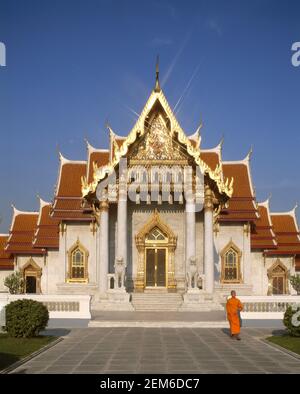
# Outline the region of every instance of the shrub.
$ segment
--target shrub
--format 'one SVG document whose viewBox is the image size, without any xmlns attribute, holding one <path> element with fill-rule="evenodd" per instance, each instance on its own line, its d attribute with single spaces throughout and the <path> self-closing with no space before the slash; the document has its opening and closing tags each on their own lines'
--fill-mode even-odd
<svg viewBox="0 0 300 394">
<path fill-rule="evenodd" d="M 297 295 L 300 295 L 300 275 L 296 275 L 298 274 L 290 276 L 289 280 L 290 280 L 291 285 L 293 288 L 297 293 Z"/>
<path fill-rule="evenodd" d="M 289 333 L 292 336 L 300 337 L 300 305 L 296 304 L 295 306 L 289 305 L 284 315 L 283 323 L 286 326 Z"/>
<path fill-rule="evenodd" d="M 33 337 L 38 335 L 40 331 L 46 328 L 49 318 L 49 314 L 47 308 L 40 302 L 28 299 L 24 299 L 20 300 L 14 301 L 7 305 L 5 310 L 6 314 L 6 324 L 5 329 L 10 337 Z"/>
<path fill-rule="evenodd" d="M 24 280 L 22 274 L 19 272 L 15 272 L 5 278 L 4 283 L 5 286 L 8 287 L 9 293 L 12 294 L 22 294 L 24 291 Z"/>
</svg>

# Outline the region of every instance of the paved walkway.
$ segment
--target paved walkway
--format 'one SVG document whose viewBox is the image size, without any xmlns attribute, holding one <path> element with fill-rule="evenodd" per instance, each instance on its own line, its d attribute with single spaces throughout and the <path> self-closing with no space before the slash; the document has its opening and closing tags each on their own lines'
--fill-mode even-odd
<svg viewBox="0 0 300 394">
<path fill-rule="evenodd" d="M 197 374 L 202 373 L 300 373 L 300 360 L 262 342 L 260 338 L 270 335 L 272 331 L 268 329 L 257 329 L 243 328 L 241 341 L 232 340 L 228 335 L 228 329 L 185 328 L 88 328 L 86 329 L 74 329 L 65 336 L 64 340 L 20 367 L 11 373 L 140 373 L 193 373 Z"/>
</svg>

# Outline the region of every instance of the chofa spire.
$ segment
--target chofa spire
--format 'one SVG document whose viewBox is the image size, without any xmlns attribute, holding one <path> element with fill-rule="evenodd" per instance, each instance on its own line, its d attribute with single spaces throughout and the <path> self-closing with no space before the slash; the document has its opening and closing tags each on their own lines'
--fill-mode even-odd
<svg viewBox="0 0 300 394">
<path fill-rule="evenodd" d="M 155 87 L 154 91 L 156 92 L 160 92 L 161 88 L 160 89 L 159 78 L 159 56 L 157 56 L 156 67 L 156 76 Z"/>
</svg>

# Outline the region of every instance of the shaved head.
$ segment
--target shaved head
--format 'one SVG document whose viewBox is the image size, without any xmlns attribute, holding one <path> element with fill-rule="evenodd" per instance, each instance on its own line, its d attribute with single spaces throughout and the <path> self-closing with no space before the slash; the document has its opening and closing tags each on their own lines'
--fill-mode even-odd
<svg viewBox="0 0 300 394">
<path fill-rule="evenodd" d="M 234 290 L 231 291 L 231 296 L 234 297 L 236 297 L 236 291 Z"/>
</svg>

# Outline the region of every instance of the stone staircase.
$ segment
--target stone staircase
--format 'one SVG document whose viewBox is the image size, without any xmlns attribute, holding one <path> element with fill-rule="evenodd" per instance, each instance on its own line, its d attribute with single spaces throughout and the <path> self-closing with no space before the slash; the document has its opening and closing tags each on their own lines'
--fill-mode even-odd
<svg viewBox="0 0 300 394">
<path fill-rule="evenodd" d="M 181 295 L 177 293 L 151 293 L 144 292 L 146 293 L 132 293 L 131 300 L 133 307 L 135 311 L 178 311 L 182 304 L 183 300 Z"/>
</svg>

